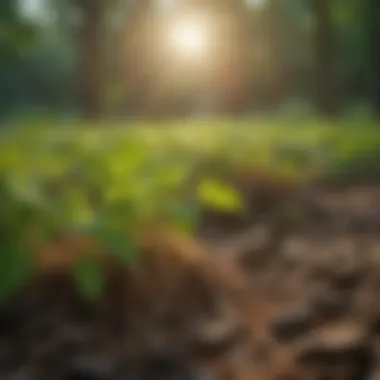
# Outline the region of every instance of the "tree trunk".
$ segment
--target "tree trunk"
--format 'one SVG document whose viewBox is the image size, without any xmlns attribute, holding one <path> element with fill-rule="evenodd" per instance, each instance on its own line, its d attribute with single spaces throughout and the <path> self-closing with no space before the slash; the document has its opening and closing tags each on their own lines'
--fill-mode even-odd
<svg viewBox="0 0 380 380">
<path fill-rule="evenodd" d="M 126 101 L 126 107 L 127 111 L 130 116 L 145 116 L 147 111 L 147 101 L 152 83 L 152 74 L 151 61 L 148 56 L 153 52 L 149 45 L 149 28 L 152 9 L 152 0 L 136 0 L 130 2 L 130 7 L 126 16 L 125 28 L 124 33 L 125 37 L 124 46 L 125 51 L 124 58 L 124 71 L 128 95 Z"/>
<path fill-rule="evenodd" d="M 335 69 L 334 29 L 329 4 L 331 0 L 314 0 L 315 32 L 315 82 L 315 103 L 318 110 L 323 116 L 332 116 L 338 113 L 338 104 Z"/>
<path fill-rule="evenodd" d="M 283 49 L 286 49 L 287 26 L 285 24 L 286 20 L 283 10 L 283 4 L 277 0 L 269 0 L 267 4 L 267 24 L 268 44 L 269 54 L 271 58 L 271 82 L 268 84 L 269 94 L 265 102 L 266 106 L 273 107 L 280 105 L 281 101 L 285 99 L 286 92 L 290 89 L 291 83 L 288 82 L 290 78 L 286 73 L 287 63 L 287 59 Z"/>
<path fill-rule="evenodd" d="M 380 0 L 368 0 L 367 5 L 368 22 L 369 34 L 369 59 L 371 67 L 370 74 L 371 82 L 371 97 L 374 109 L 376 114 L 380 115 Z"/>
<path fill-rule="evenodd" d="M 105 107 L 105 78 L 104 55 L 103 37 L 105 17 L 104 0 L 81 0 L 77 3 L 80 7 L 82 18 L 82 22 L 79 37 L 78 51 L 81 57 L 80 88 L 80 96 L 82 111 L 85 117 L 93 119 L 97 119 L 104 115 Z"/>
</svg>

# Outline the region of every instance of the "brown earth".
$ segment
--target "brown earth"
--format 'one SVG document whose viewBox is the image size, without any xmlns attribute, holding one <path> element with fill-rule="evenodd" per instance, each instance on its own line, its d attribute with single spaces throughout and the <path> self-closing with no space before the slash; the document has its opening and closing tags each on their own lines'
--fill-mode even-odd
<svg viewBox="0 0 380 380">
<path fill-rule="evenodd" d="M 195 380 L 310 380 L 360 380 L 380 378 L 380 304 L 377 300 L 377 292 L 380 288 L 380 187 L 368 186 L 338 188 L 310 185 L 292 186 L 255 179 L 246 181 L 242 187 L 247 203 L 247 215 L 224 215 L 209 211 L 205 212 L 198 242 L 160 230 L 141 238 L 140 258 L 136 266 L 126 268 L 98 253 L 104 262 L 108 278 L 105 298 L 95 304 L 83 301 L 75 292 L 67 269 L 83 247 L 93 244 L 79 237 L 63 240 L 36 255 L 40 270 L 27 288 L 0 311 L 0 379 L 67 380 L 91 379 L 118 380 L 178 379 Z"/>
</svg>

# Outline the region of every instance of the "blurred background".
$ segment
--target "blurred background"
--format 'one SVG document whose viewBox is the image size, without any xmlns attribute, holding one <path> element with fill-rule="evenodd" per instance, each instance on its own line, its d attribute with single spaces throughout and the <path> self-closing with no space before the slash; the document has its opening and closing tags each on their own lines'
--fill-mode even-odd
<svg viewBox="0 0 380 380">
<path fill-rule="evenodd" d="M 380 118 L 380 0 L 0 0 L 0 378 L 19 379 L 284 379 L 355 380 L 380 379 Z M 219 289 L 217 268 L 224 253 L 247 279 L 247 287 L 256 303 L 252 309 L 254 327 L 245 333 L 248 307 L 227 301 L 237 294 L 226 281 Z M 206 262 L 200 261 L 191 241 L 212 248 Z M 142 257 L 143 272 L 141 278 L 127 270 Z M 77 291 L 99 305 L 77 302 Z M 52 272 L 51 281 L 25 286 Z M 61 287 L 60 273 L 74 275 Z M 311 371 L 299 374 L 298 363 Z M 176 234 L 190 236 L 190 241 L 178 239 Z M 166 237 L 166 225 L 175 238 Z"/>
<path fill-rule="evenodd" d="M 355 112 L 373 116 L 380 111 L 380 2 L 375 0 L 19 0 L 0 0 L 0 116 L 2 120 L 39 113 L 63 117 L 69 116 L 95 118 L 147 117 L 269 114 L 293 111 L 324 116 L 334 116 Z"/>
</svg>

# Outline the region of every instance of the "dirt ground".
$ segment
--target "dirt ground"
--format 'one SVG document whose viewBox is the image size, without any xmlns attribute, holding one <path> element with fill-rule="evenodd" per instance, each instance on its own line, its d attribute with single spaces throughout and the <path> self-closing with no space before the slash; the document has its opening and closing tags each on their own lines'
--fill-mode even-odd
<svg viewBox="0 0 380 380">
<path fill-rule="evenodd" d="M 234 257 L 250 280 L 251 285 L 267 312 L 264 324 L 272 339 L 270 349 L 274 358 L 273 364 L 286 352 L 285 368 L 277 373 L 278 378 L 304 379 L 308 378 L 327 379 L 377 379 L 380 375 L 378 368 L 380 363 L 379 348 L 380 305 L 378 299 L 380 288 L 380 186 L 316 187 L 312 189 L 307 186 L 287 191 L 279 187 L 273 196 L 264 186 L 264 192 L 258 195 L 261 190 L 256 188 L 245 194 L 250 209 L 258 209 L 255 203 L 266 197 L 272 197 L 268 207 L 260 213 L 241 216 L 225 215 L 218 220 L 212 213 L 206 215 L 204 230 L 200 232 L 201 240 L 218 254 Z"/>
<path fill-rule="evenodd" d="M 255 184 L 243 188 L 248 210 L 245 215 L 230 215 L 205 211 L 197 242 L 159 235 L 142 245 L 140 267 L 128 270 L 117 266 L 110 266 L 106 297 L 100 303 L 92 304 L 79 298 L 67 273 L 38 276 L 26 290 L 0 311 L 0 379 L 25 380 L 145 379 L 228 380 L 375 380 L 380 377 L 380 303 L 378 299 L 380 288 L 380 186 L 317 187 L 304 186 L 296 187 Z"/>
</svg>

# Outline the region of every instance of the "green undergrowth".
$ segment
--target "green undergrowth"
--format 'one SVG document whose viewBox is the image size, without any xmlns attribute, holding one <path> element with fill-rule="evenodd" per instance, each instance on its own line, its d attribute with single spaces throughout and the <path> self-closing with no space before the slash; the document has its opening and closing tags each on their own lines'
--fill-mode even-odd
<svg viewBox="0 0 380 380">
<path fill-rule="evenodd" d="M 299 124 L 246 120 L 235 121 L 221 120 L 184 121 L 174 120 L 155 124 L 140 121 L 124 125 L 117 123 L 89 126 L 82 124 L 59 127 L 27 125 L 2 130 L 0 134 L 0 300 L 6 300 L 23 286 L 33 270 L 31 260 L 33 253 L 59 234 L 75 231 L 91 236 L 107 246 L 111 254 L 115 254 L 128 265 L 139 258 L 132 232 L 155 220 L 164 220 L 176 229 L 191 234 L 198 224 L 202 207 L 207 206 L 218 210 L 239 212 L 244 209 L 244 201 L 232 184 L 222 183 L 223 175 L 240 167 L 265 170 L 274 175 L 280 173 L 299 178 L 326 178 L 332 181 L 354 181 L 380 178 L 380 127 L 367 123 L 345 124 L 317 121 Z M 74 278 L 85 297 L 96 299 L 102 294 L 102 269 L 97 262 L 85 256 L 75 266 Z"/>
</svg>

